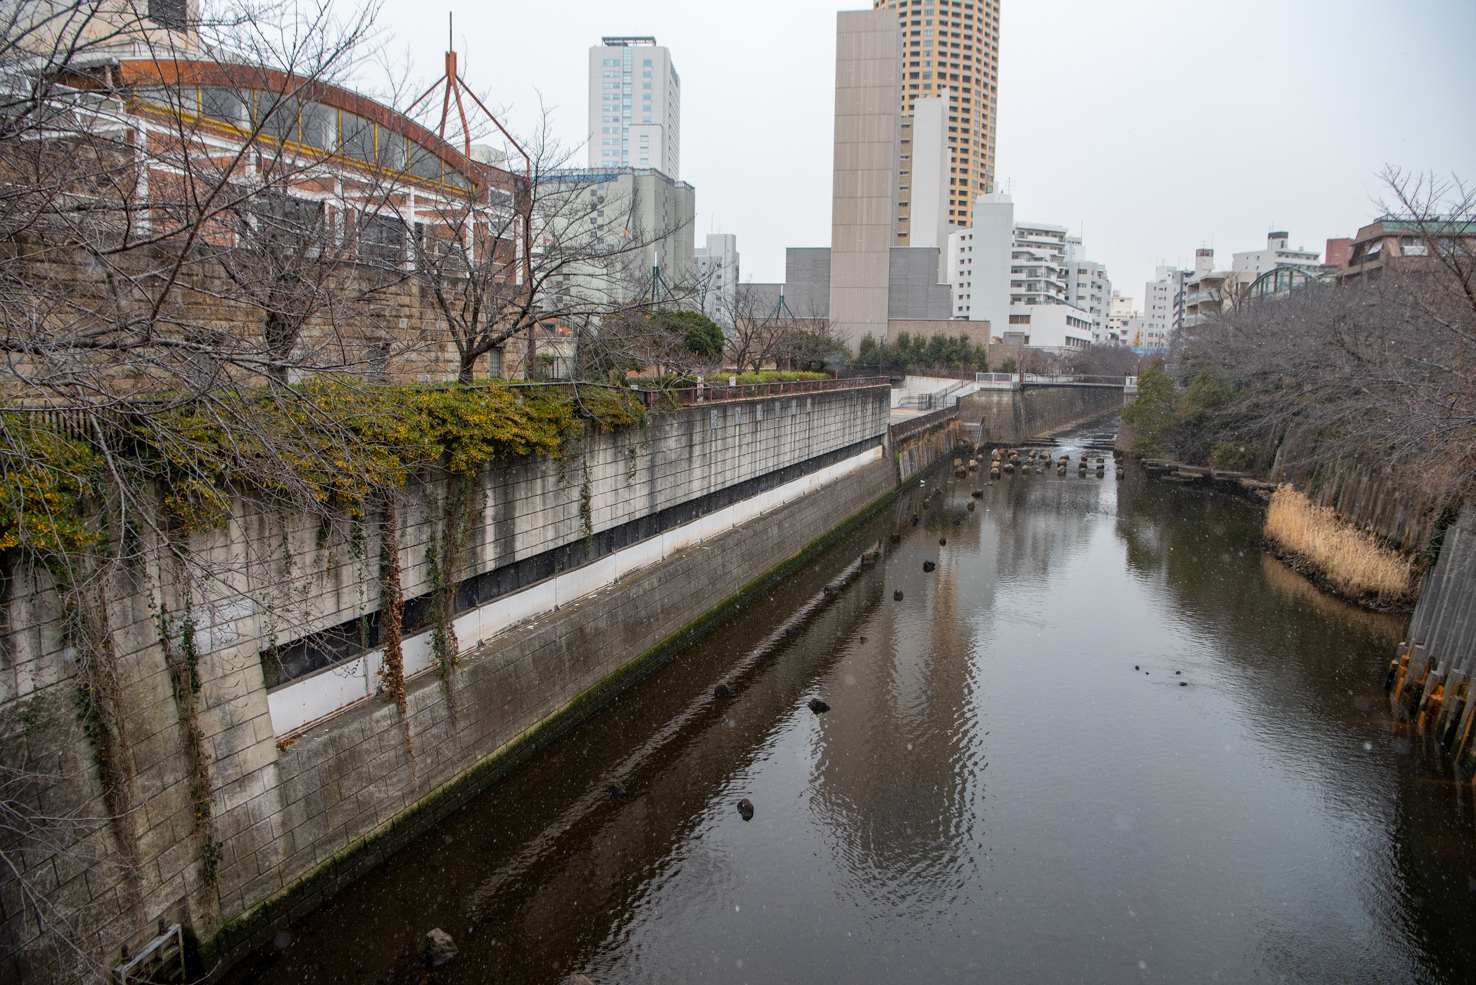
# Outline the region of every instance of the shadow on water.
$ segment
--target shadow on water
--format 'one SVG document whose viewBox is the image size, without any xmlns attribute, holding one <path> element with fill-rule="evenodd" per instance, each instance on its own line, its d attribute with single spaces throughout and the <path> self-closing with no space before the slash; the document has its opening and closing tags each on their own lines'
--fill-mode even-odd
<svg viewBox="0 0 1476 985">
<path fill-rule="evenodd" d="M 231 974 L 231 982 L 390 981 L 555 983 L 578 971 L 598 982 L 1187 981 L 1463 982 L 1475 979 L 1476 848 L 1470 787 L 1457 786 L 1432 745 L 1393 718 L 1380 687 L 1406 618 L 1369 614 L 1323 595 L 1261 552 L 1258 510 L 1240 501 L 1156 485 L 1131 468 L 1118 480 L 1106 477 L 1043 474 L 918 480 L 876 521 L 459 811 Z M 431 972 L 415 960 L 420 937 L 437 925 L 454 936 L 461 956 Z M 1098 427 L 1062 436 L 1053 458 L 1100 437 Z M 856 557 L 879 540 L 882 563 L 861 567 Z M 743 797 L 756 807 L 747 823 L 733 806 Z M 822 715 L 805 707 L 813 695 L 831 705 Z M 737 697 L 713 697 L 725 682 Z"/>
</svg>

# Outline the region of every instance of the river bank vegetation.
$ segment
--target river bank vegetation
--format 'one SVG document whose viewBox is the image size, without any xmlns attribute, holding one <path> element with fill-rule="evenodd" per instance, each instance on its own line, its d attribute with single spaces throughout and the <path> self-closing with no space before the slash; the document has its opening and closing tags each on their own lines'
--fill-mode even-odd
<svg viewBox="0 0 1476 985">
<path fill-rule="evenodd" d="M 1137 453 L 1250 473 L 1293 484 L 1309 496 L 1309 506 L 1329 506 L 1342 521 L 1372 531 L 1388 546 L 1427 565 L 1438 551 L 1440 536 L 1463 502 L 1476 492 L 1476 208 L 1476 194 L 1457 179 L 1447 181 L 1389 171 L 1384 175 L 1389 201 L 1384 227 L 1402 231 L 1399 262 L 1385 262 L 1378 276 L 1310 283 L 1287 293 L 1259 297 L 1226 294 L 1221 310 L 1182 331 L 1168 360 L 1142 374 L 1137 402 L 1124 411 Z M 1346 564 L 1321 568 L 1333 584 Z"/>
<path fill-rule="evenodd" d="M 1265 533 L 1282 557 L 1298 570 L 1320 576 L 1339 595 L 1381 606 L 1399 605 L 1410 600 L 1416 589 L 1419 567 L 1412 558 L 1383 546 L 1373 536 L 1342 521 L 1333 509 L 1314 505 L 1304 493 L 1283 484 L 1273 496 L 1266 515 Z"/>
</svg>

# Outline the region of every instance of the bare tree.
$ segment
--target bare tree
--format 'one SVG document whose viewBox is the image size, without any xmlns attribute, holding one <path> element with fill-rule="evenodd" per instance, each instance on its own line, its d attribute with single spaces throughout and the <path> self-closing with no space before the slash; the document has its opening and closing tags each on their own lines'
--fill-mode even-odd
<svg viewBox="0 0 1476 985">
<path fill-rule="evenodd" d="M 553 137 L 546 112 L 523 155 L 523 170 L 511 195 L 500 191 L 447 203 L 414 239 L 416 268 L 446 321 L 459 358 L 458 379 L 472 381 L 477 361 L 515 339 L 524 339 L 524 376 L 535 376 L 534 354 L 541 338 L 556 346 L 565 338 L 593 342 L 605 326 L 630 328 L 625 315 L 688 302 L 695 293 L 689 284 L 654 291 L 641 278 L 644 257 L 683 229 L 668 224 L 646 229 L 642 222 L 643 192 L 634 187 L 625 195 L 616 194 L 593 174 L 568 167 L 570 155 Z M 530 248 L 522 249 L 524 228 Z"/>
<path fill-rule="evenodd" d="M 1472 290 L 1476 236 L 1476 198 L 1458 178 L 1445 181 L 1388 170 L 1384 176 L 1390 199 L 1380 220 L 1389 236 L 1381 277 L 1337 285 L 1312 283 L 1285 296 L 1248 299 L 1201 324 L 1182 345 L 1178 360 L 1185 380 L 1201 380 L 1194 423 L 1179 439 L 1205 445 L 1219 434 L 1280 451 L 1282 464 L 1295 470 L 1336 474 L 1354 463 L 1417 491 L 1422 498 L 1470 495 L 1476 488 L 1476 401 L 1469 383 L 1476 375 L 1476 304 Z"/>
</svg>

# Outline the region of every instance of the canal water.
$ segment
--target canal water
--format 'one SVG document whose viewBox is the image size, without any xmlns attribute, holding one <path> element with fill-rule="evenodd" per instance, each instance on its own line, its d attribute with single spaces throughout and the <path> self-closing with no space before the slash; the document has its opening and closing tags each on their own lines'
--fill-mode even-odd
<svg viewBox="0 0 1476 985">
<path fill-rule="evenodd" d="M 1117 481 L 1108 451 L 1106 476 L 931 477 L 913 484 L 893 509 L 479 797 L 232 972 L 232 982 L 559 983 L 580 972 L 599 985 L 648 983 L 1133 982 L 1476 982 L 1476 808 L 1430 743 L 1393 719 L 1381 682 L 1407 618 L 1366 613 L 1322 595 L 1262 552 L 1257 508 L 1235 499 L 1156 484 L 1132 468 Z M 460 957 L 432 972 L 416 961 L 421 939 L 434 926 L 453 935 Z M 1102 432 L 1083 428 L 1051 452 L 1072 454 Z M 883 556 L 874 566 L 857 561 L 875 543 Z"/>
</svg>

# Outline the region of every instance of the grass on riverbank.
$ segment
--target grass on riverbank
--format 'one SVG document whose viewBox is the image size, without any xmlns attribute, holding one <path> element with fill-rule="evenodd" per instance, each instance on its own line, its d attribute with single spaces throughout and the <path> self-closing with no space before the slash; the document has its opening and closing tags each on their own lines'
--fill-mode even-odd
<svg viewBox="0 0 1476 985">
<path fill-rule="evenodd" d="M 1333 509 L 1314 505 L 1305 494 L 1283 484 L 1274 494 L 1268 510 L 1264 534 L 1282 549 L 1314 567 L 1340 593 L 1354 598 L 1375 597 L 1382 601 L 1406 600 L 1413 596 L 1417 582 L 1418 568 L 1414 561 L 1379 545 L 1372 536 L 1342 521 Z"/>
</svg>

